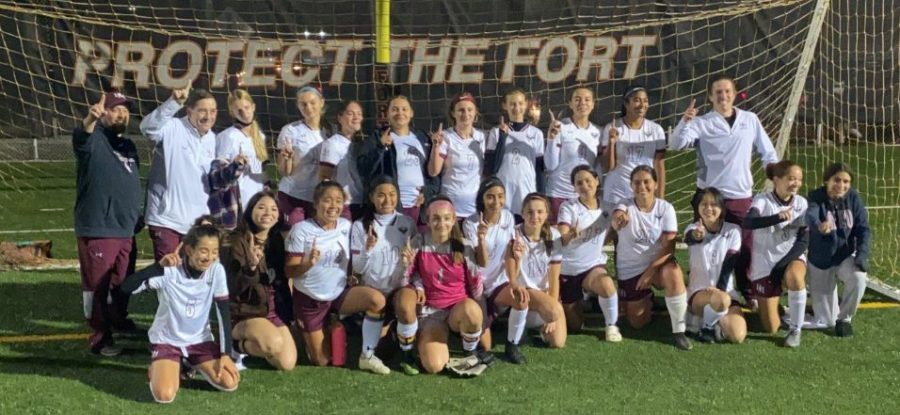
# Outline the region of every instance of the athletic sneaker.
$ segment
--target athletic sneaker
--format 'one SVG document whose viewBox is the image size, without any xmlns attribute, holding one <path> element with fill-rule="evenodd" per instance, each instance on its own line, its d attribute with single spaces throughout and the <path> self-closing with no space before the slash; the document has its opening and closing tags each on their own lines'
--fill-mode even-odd
<svg viewBox="0 0 900 415">
<path fill-rule="evenodd" d="M 418 375 L 420 373 L 413 350 L 407 350 L 403 352 L 401 359 L 400 366 L 402 372 L 407 375 L 412 376 Z"/>
<path fill-rule="evenodd" d="M 494 355 L 490 352 L 478 349 L 467 352 L 467 356 L 472 356 L 478 359 L 479 362 L 489 367 L 494 363 L 496 359 Z"/>
<path fill-rule="evenodd" d="M 526 357 L 522 354 L 518 344 L 510 343 L 512 342 L 507 341 L 505 347 L 504 355 L 507 360 L 511 363 L 518 364 L 522 364 L 527 363 Z"/>
<path fill-rule="evenodd" d="M 692 345 L 690 341 L 682 331 L 681 333 L 673 333 L 673 344 L 675 348 L 682 350 L 692 350 Z"/>
<path fill-rule="evenodd" d="M 450 358 L 445 368 L 455 375 L 462 377 L 473 377 L 478 376 L 484 372 L 487 368 L 485 364 L 480 362 L 479 358 L 472 354 L 462 358 Z"/>
<path fill-rule="evenodd" d="M 718 322 L 714 325 L 713 330 L 714 338 L 717 343 L 724 343 L 726 340 L 725 336 L 720 324 Z"/>
<path fill-rule="evenodd" d="M 837 321 L 835 328 L 835 335 L 838 337 L 853 337 L 853 329 L 851 323 L 848 321 Z"/>
<path fill-rule="evenodd" d="M 801 340 L 801 330 L 797 329 L 794 329 L 789 331 L 785 338 L 784 342 L 784 346 L 790 348 L 796 348 L 800 346 Z"/>
<path fill-rule="evenodd" d="M 376 374 L 386 375 L 390 374 L 390 370 L 377 356 L 373 355 L 367 358 L 364 354 L 361 354 L 359 360 L 359 369 L 369 371 Z"/>
<path fill-rule="evenodd" d="M 237 349 L 233 349 L 230 355 L 238 371 L 242 371 L 248 369 L 243 362 L 244 358 L 249 356 L 246 354 L 240 353 Z"/>
<path fill-rule="evenodd" d="M 102 356 L 107 357 L 113 357 L 117 356 L 121 354 L 124 348 L 114 345 L 116 344 L 108 344 L 101 347 L 96 353 Z"/>
<path fill-rule="evenodd" d="M 622 342 L 623 338 L 618 327 L 614 325 L 606 326 L 605 333 L 605 341 L 615 343 Z"/>
</svg>

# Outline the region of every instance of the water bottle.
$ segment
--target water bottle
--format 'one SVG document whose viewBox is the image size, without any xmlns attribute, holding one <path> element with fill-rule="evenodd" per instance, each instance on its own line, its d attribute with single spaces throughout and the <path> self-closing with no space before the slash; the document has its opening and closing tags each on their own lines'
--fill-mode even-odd
<svg viewBox="0 0 900 415">
<path fill-rule="evenodd" d="M 345 365 L 346 361 L 346 340 L 347 342 L 346 330 L 344 326 L 339 320 L 335 319 L 329 328 L 330 342 L 331 360 L 332 366 L 341 367 Z"/>
</svg>

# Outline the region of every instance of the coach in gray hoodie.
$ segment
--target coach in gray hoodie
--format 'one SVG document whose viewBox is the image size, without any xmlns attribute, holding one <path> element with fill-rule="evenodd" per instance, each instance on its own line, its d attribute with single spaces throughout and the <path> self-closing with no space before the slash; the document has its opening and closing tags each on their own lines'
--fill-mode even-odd
<svg viewBox="0 0 900 415">
<path fill-rule="evenodd" d="M 121 283 L 127 274 L 129 259 L 133 246 L 132 241 L 141 212 L 141 192 L 138 155 L 133 141 L 122 136 L 128 124 L 130 102 L 120 92 L 109 92 L 101 97 L 100 101 L 92 106 L 82 124 L 73 131 L 73 148 L 76 158 L 77 174 L 74 219 L 82 282 L 84 314 L 92 331 L 89 341 L 91 351 L 105 356 L 115 356 L 122 351 L 113 344 L 112 331 L 114 325 L 124 325 L 128 298 L 118 294 L 114 287 Z M 108 296 L 114 301 L 108 303 Z"/>
</svg>

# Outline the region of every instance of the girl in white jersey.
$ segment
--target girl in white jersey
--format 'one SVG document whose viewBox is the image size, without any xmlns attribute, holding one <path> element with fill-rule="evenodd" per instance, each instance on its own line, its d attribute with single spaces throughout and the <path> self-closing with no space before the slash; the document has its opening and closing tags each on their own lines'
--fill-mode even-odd
<svg viewBox="0 0 900 415">
<path fill-rule="evenodd" d="M 229 94 L 227 102 L 230 114 L 235 124 L 220 133 L 216 136 L 216 158 L 231 161 L 240 155 L 244 156 L 246 165 L 242 174 L 237 181 L 237 187 L 240 198 L 241 209 L 245 210 L 251 198 L 257 193 L 262 191 L 268 179 L 264 167 L 268 160 L 268 152 L 266 148 L 265 135 L 261 132 L 255 117 L 255 104 L 251 96 L 246 90 L 238 89 Z"/>
<path fill-rule="evenodd" d="M 613 214 L 613 228 L 616 232 L 616 265 L 619 284 L 619 296 L 625 303 L 624 311 L 629 322 L 634 328 L 642 328 L 651 321 L 652 285 L 665 291 L 665 301 L 672 327 L 674 347 L 683 350 L 690 350 L 692 346 L 685 334 L 685 314 L 687 310 L 687 300 L 682 271 L 674 259 L 675 239 L 677 232 L 677 220 L 673 206 L 669 203 L 656 197 L 657 176 L 653 168 L 644 164 L 633 168 L 631 175 L 631 184 L 634 198 L 620 201 Z"/>
<path fill-rule="evenodd" d="M 560 208 L 558 228 L 562 238 L 562 263 L 560 281 L 561 289 L 560 300 L 566 313 L 566 319 L 569 330 L 580 330 L 584 321 L 581 303 L 584 293 L 596 295 L 605 319 L 605 339 L 611 342 L 620 342 L 622 338 L 617 325 L 619 311 L 617 290 L 606 269 L 607 256 L 603 250 L 610 222 L 609 213 L 604 210 L 599 197 L 600 183 L 599 176 L 590 165 L 579 165 L 571 171 L 570 180 L 579 196 L 566 201 Z"/>
<path fill-rule="evenodd" d="M 314 216 L 313 193 L 317 182 L 316 177 L 319 161 L 320 145 L 327 136 L 324 126 L 323 114 L 325 102 L 323 95 L 317 88 L 309 85 L 299 89 L 297 93 L 297 107 L 303 119 L 284 126 L 279 134 L 276 144 L 278 152 L 276 157 L 278 172 L 282 177 L 278 185 L 278 201 L 280 210 L 288 227 Z"/>
<path fill-rule="evenodd" d="M 712 343 L 725 340 L 735 343 L 741 343 L 745 339 L 747 330 L 739 302 L 732 301 L 732 296 L 736 296 L 733 278 L 733 272 L 741 242 L 741 229 L 736 225 L 724 221 L 725 204 L 723 196 L 716 188 L 710 187 L 703 191 L 695 213 L 700 219 L 686 228 L 683 240 L 689 246 L 690 266 L 690 281 L 688 289 L 689 306 L 693 315 L 702 317 L 701 330 L 697 339 L 705 343 Z"/>
<path fill-rule="evenodd" d="M 520 294 L 515 298 L 526 303 L 530 311 L 528 317 L 527 326 L 541 328 L 541 336 L 550 348 L 564 348 L 568 331 L 562 306 L 558 300 L 560 292 L 560 263 L 562 259 L 562 251 L 560 233 L 552 228 L 547 220 L 550 208 L 550 199 L 537 193 L 528 194 L 523 202 L 523 223 L 517 226 L 516 237 L 510 241 L 504 260 L 506 272 L 516 284 L 525 287 L 524 296 Z"/>
<path fill-rule="evenodd" d="M 385 299 L 388 311 L 386 321 L 397 318 L 397 339 L 403 354 L 401 369 L 408 375 L 418 374 L 413 351 L 418 325 L 416 310 L 417 298 L 415 290 L 409 287 L 404 274 L 406 270 L 400 254 L 400 248 L 410 238 L 416 234 L 415 220 L 396 211 L 399 193 L 393 178 L 384 175 L 376 177 L 369 187 L 371 189 L 361 219 L 354 222 L 351 231 L 351 253 L 353 272 L 353 277 L 365 286 L 376 289 Z"/>
<path fill-rule="evenodd" d="M 758 303 L 759 315 L 764 331 L 773 335 L 780 327 L 778 306 L 783 284 L 788 290 L 790 328 L 783 345 L 793 349 L 800 345 L 802 325 L 804 321 L 807 293 L 805 280 L 806 268 L 805 252 L 808 245 L 808 236 L 805 216 L 808 205 L 806 199 L 797 194 L 802 184 L 803 172 L 797 163 L 785 160 L 767 168 L 768 178 L 774 182 L 774 191 L 756 194 L 744 222 L 744 228 L 753 230 L 753 244 L 750 280 L 751 288 Z"/>
<path fill-rule="evenodd" d="M 473 127 L 479 115 L 474 97 L 468 93 L 462 93 L 452 99 L 450 105 L 450 117 L 453 121 L 452 129 L 444 130 L 441 125 L 431 137 L 433 143 L 428 165 L 428 174 L 435 177 L 441 175 L 441 193 L 449 197 L 457 210 L 457 217 L 463 220 L 476 212 L 476 197 L 484 161 L 485 137 L 482 131 Z"/>
<path fill-rule="evenodd" d="M 666 136 L 661 126 L 645 117 L 650 105 L 646 89 L 640 86 L 631 86 L 624 92 L 620 119 L 616 120 L 604 127 L 601 140 L 602 152 L 600 163 L 607 175 L 603 187 L 603 200 L 609 206 L 615 206 L 619 200 L 631 198 L 633 194 L 630 185 L 630 174 L 635 167 L 641 165 L 651 165 L 657 173 L 658 181 L 656 197 L 665 198 L 666 171 L 665 162 Z"/>
<path fill-rule="evenodd" d="M 455 216 L 455 209 L 449 199 L 439 195 L 429 203 L 426 213 L 430 232 L 416 240 L 415 244 L 408 242 L 402 252 L 404 263 L 408 265 L 407 274 L 417 291 L 418 302 L 422 305 L 420 320 L 421 331 L 418 337 L 418 350 L 422 367 L 428 374 L 442 371 L 449 361 L 448 336 L 450 331 L 459 333 L 462 338 L 463 348 L 466 353 L 483 360 L 476 349 L 482 332 L 483 313 L 476 299 L 483 294 L 483 284 L 480 270 L 474 262 L 471 248 L 466 245 Z"/>
<path fill-rule="evenodd" d="M 350 100 L 341 103 L 337 115 L 338 127 L 336 133 L 321 144 L 318 174 L 319 180 L 334 180 L 343 186 L 345 193 L 349 197 L 342 212 L 342 217 L 348 220 L 358 219 L 362 215 L 363 197 L 363 188 L 356 171 L 355 162 L 352 158 L 350 148 L 353 143 L 361 138 L 359 134 L 362 127 L 363 111 L 358 101 Z"/>
<path fill-rule="evenodd" d="M 331 312 L 346 315 L 361 312 L 366 313 L 362 328 L 363 336 L 363 352 L 360 356 L 359 368 L 381 374 L 387 374 L 391 371 L 373 353 L 380 339 L 385 301 L 384 296 L 372 288 L 361 286 L 348 287 L 347 283 L 350 258 L 350 222 L 340 216 L 344 205 L 344 191 L 339 183 L 331 181 L 323 181 L 315 188 L 314 197 L 316 216 L 293 226 L 286 245 L 287 257 L 285 268 L 287 278 L 293 278 L 293 295 L 294 314 L 302 333 L 308 357 L 314 365 L 323 366 L 328 365 L 329 357 L 325 349 L 324 323 Z"/>
<path fill-rule="evenodd" d="M 485 176 L 495 175 L 503 181 L 506 189 L 507 203 L 506 207 L 515 214 L 521 211 L 521 202 L 527 194 L 543 190 L 540 182 L 544 173 L 544 137 L 543 132 L 526 121 L 526 93 L 522 90 L 517 88 L 509 91 L 503 96 L 502 107 L 506 116 L 501 115 L 499 126 L 491 129 L 486 142 Z"/>
<path fill-rule="evenodd" d="M 171 403 L 179 390 L 182 359 L 186 359 L 216 389 L 230 392 L 237 389 L 241 377 L 230 356 L 232 343 L 227 281 L 224 267 L 218 262 L 219 246 L 219 229 L 212 225 L 204 224 L 192 227 L 174 252 L 166 255 L 153 265 L 127 277 L 119 287 L 123 292 L 130 293 L 144 289 L 156 289 L 160 304 L 148 335 L 151 343 L 152 361 L 149 372 L 151 394 L 157 403 Z M 216 344 L 210 329 L 209 318 L 213 302 L 216 306 L 220 334 L 220 345 Z"/>
<path fill-rule="evenodd" d="M 550 219 L 550 224 L 557 224 L 560 206 L 566 201 L 577 196 L 576 192 L 571 182 L 571 173 L 576 166 L 583 165 L 594 166 L 597 160 L 601 137 L 600 129 L 588 119 L 594 108 L 594 95 L 593 90 L 585 86 L 581 86 L 574 89 L 569 100 L 569 108 L 572 114 L 570 118 L 557 121 L 551 111 L 551 124 L 547 137 L 547 145 L 545 153 L 545 161 L 548 172 L 547 194 L 550 195 L 552 208 Z"/>
</svg>

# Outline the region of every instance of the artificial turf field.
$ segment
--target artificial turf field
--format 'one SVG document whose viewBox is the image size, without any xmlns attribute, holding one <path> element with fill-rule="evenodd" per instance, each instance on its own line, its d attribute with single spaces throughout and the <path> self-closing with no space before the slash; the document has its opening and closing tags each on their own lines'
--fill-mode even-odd
<svg viewBox="0 0 900 415">
<path fill-rule="evenodd" d="M 500 362 L 477 379 L 454 379 L 443 376 L 408 377 L 396 372 L 385 378 L 354 370 L 359 338 L 351 338 L 349 369 L 311 368 L 303 361 L 292 373 L 276 373 L 257 360 L 243 374 L 240 390 L 233 394 L 216 392 L 198 380 L 184 385 L 173 405 L 163 407 L 152 403 L 145 378 L 149 358 L 146 339 L 122 339 L 127 353 L 112 359 L 94 357 L 86 351 L 78 274 L 74 271 L 0 272 L 0 414 L 31 413 L 174 413 L 195 412 L 212 413 L 264 411 L 270 413 L 347 412 L 351 413 L 430 412 L 508 413 L 602 412 L 643 413 L 897 413 L 900 402 L 900 339 L 900 308 L 864 308 L 854 321 L 855 337 L 841 340 L 823 332 L 805 331 L 801 348 L 793 351 L 778 346 L 782 333 L 775 337 L 759 335 L 755 315 L 748 315 L 751 333 L 743 345 L 699 345 L 689 352 L 679 352 L 669 345 L 668 316 L 658 314 L 650 327 L 637 333 L 624 326 L 622 344 L 605 344 L 595 319 L 584 333 L 571 335 L 566 349 L 556 351 L 527 345 L 528 365 L 516 366 Z M 71 212 L 74 199 L 74 163 L 4 163 L 0 163 L 0 231 L 36 231 L 0 235 L 1 240 L 53 239 L 57 258 L 76 258 Z M 794 158 L 807 168 L 803 194 L 820 183 L 819 172 L 828 161 L 845 160 L 858 171 L 856 183 L 869 206 L 897 206 L 900 184 L 894 174 L 900 170 L 900 148 L 860 145 L 853 148 L 807 147 Z M 870 218 L 875 234 L 871 275 L 900 286 L 900 268 L 897 264 L 899 209 L 870 210 Z M 693 189 L 693 152 L 670 154 L 667 199 L 674 202 L 682 229 L 691 217 L 684 212 Z M 140 326 L 148 327 L 155 308 L 155 295 L 137 296 L 131 309 Z M 150 245 L 145 232 L 138 239 L 143 258 L 149 257 Z M 880 301 L 879 297 L 867 296 L 865 302 Z M 678 257 L 684 265 L 684 251 Z"/>
</svg>

